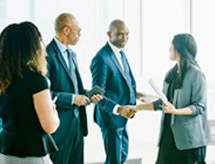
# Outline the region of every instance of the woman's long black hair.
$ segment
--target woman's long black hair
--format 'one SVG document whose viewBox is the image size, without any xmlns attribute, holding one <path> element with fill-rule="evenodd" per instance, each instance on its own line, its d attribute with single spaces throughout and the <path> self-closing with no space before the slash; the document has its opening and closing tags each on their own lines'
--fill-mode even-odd
<svg viewBox="0 0 215 164">
<path fill-rule="evenodd" d="M 174 49 L 179 53 L 180 57 L 180 68 L 179 75 L 176 81 L 176 88 L 181 88 L 182 86 L 183 80 L 187 71 L 189 68 L 191 64 L 199 66 L 195 60 L 196 55 L 197 51 L 197 46 L 195 40 L 191 34 L 189 34 L 183 33 L 185 34 L 181 34 L 175 35 L 172 41 L 173 46 L 174 44 Z M 165 82 L 170 83 L 172 79 L 177 72 L 177 64 L 171 69 L 170 69 L 165 78 Z"/>
</svg>

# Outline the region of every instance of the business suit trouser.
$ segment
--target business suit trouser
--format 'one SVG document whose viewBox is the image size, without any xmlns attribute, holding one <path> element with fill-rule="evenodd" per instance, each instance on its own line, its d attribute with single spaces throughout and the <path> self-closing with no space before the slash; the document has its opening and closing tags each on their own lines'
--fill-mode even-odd
<svg viewBox="0 0 215 164">
<path fill-rule="evenodd" d="M 105 164 L 122 164 L 126 161 L 128 154 L 128 135 L 126 125 L 125 127 L 117 129 L 115 129 L 101 128 L 105 149 L 106 155 L 106 159 Z"/>
<path fill-rule="evenodd" d="M 58 145 L 59 150 L 58 151 L 51 154 L 51 158 L 54 164 L 83 164 L 84 162 L 83 150 L 84 142 L 83 137 L 83 133 L 81 130 L 80 122 L 80 118 L 78 117 L 79 118 L 74 117 L 72 120 L 71 126 L 66 137 L 64 138 L 64 142 Z M 54 136 L 53 136 L 54 138 L 56 137 Z M 59 133 L 58 135 L 60 135 Z"/>
</svg>

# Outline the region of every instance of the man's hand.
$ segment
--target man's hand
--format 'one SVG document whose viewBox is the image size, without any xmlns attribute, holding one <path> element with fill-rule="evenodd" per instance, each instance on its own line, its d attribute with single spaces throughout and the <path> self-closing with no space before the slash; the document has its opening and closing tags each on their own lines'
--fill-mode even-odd
<svg viewBox="0 0 215 164">
<path fill-rule="evenodd" d="M 136 112 L 136 110 L 135 106 L 129 105 L 125 105 L 127 106 L 120 106 L 117 111 L 119 114 L 126 118 L 129 118 L 133 116 Z"/>
<path fill-rule="evenodd" d="M 87 103 L 88 102 L 90 101 L 88 97 L 84 95 L 78 95 L 74 94 L 73 96 L 73 100 L 74 102 L 72 103 L 78 106 L 85 106 Z"/>
<path fill-rule="evenodd" d="M 94 104 L 98 102 L 104 98 L 100 95 L 98 94 L 94 95 L 91 97 L 92 104 L 93 103 Z"/>
<path fill-rule="evenodd" d="M 136 99 L 139 99 L 141 102 L 142 100 L 140 100 L 140 96 L 141 97 L 145 97 L 148 96 L 144 93 L 138 92 L 137 90 L 136 95 Z"/>
</svg>

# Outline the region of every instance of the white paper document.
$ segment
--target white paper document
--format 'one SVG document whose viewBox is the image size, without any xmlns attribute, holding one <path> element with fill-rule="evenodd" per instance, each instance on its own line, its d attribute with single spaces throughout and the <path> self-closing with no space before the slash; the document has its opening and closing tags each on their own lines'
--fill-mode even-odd
<svg viewBox="0 0 215 164">
<path fill-rule="evenodd" d="M 159 99 L 161 98 L 156 95 L 146 94 L 146 96 L 142 97 L 139 98 L 139 100 L 146 102 L 144 103 L 149 103 L 155 100 L 155 99 Z"/>
<path fill-rule="evenodd" d="M 168 106 L 168 102 L 167 104 L 168 101 L 166 97 L 163 93 L 161 90 L 160 92 L 160 90 L 157 86 L 152 79 L 149 79 L 148 81 L 151 86 L 158 96 L 164 103 L 164 104 Z"/>
</svg>

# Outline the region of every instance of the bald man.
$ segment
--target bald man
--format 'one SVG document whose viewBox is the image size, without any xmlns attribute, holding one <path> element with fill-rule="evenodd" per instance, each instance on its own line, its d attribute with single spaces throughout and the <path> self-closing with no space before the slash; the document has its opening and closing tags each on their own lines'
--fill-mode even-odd
<svg viewBox="0 0 215 164">
<path fill-rule="evenodd" d="M 127 158 L 128 154 L 128 135 L 126 126 L 127 122 L 126 114 L 132 112 L 132 105 L 136 105 L 136 97 L 144 96 L 142 93 L 136 92 L 136 87 L 135 80 L 128 62 L 123 49 L 126 45 L 128 40 L 129 32 L 127 27 L 123 21 L 119 20 L 115 20 L 110 23 L 109 29 L 107 33 L 109 40 L 104 47 L 101 48 L 95 56 L 92 61 L 90 67 L 92 75 L 92 81 L 93 86 L 97 85 L 106 90 L 105 95 L 101 101 L 95 105 L 94 116 L 94 121 L 100 126 L 103 138 L 106 155 L 106 159 L 105 164 L 121 164 L 125 162 Z"/>
<path fill-rule="evenodd" d="M 86 90 L 84 89 L 79 71 L 75 52 L 68 45 L 76 45 L 79 39 L 81 30 L 78 23 L 77 19 L 71 14 L 67 13 L 62 13 L 56 18 L 55 23 L 55 31 L 56 35 L 50 43 L 48 44 L 47 49 L 48 72 L 47 77 L 50 79 L 51 85 L 52 96 L 57 98 L 56 104 L 60 120 L 60 126 L 53 136 L 57 144 L 59 150 L 51 155 L 51 158 L 54 164 L 83 164 L 83 136 L 87 136 L 88 131 L 87 126 L 87 120 L 85 108 L 86 103 L 91 100 L 87 97 L 85 96 Z M 94 104 L 103 98 L 98 95 L 94 95 L 91 99 Z"/>
</svg>

